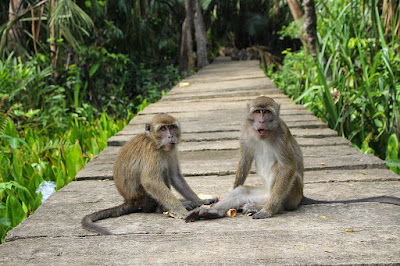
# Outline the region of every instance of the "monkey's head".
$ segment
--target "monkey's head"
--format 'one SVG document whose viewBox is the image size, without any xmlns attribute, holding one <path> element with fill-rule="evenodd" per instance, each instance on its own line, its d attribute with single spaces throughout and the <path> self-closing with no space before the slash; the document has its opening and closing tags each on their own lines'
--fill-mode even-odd
<svg viewBox="0 0 400 266">
<path fill-rule="evenodd" d="M 279 123 L 279 117 L 280 105 L 271 98 L 263 96 L 261 96 L 248 103 L 248 122 L 252 124 L 252 127 L 257 133 L 260 138 L 264 138 L 268 137 L 269 133 L 277 127 Z"/>
<path fill-rule="evenodd" d="M 161 113 L 154 116 L 150 122 L 151 123 L 146 125 L 146 131 L 148 135 L 152 138 L 159 149 L 166 151 L 170 151 L 174 149 L 179 142 L 181 134 L 180 130 L 180 126 L 177 120 L 173 117 L 165 113 Z"/>
</svg>

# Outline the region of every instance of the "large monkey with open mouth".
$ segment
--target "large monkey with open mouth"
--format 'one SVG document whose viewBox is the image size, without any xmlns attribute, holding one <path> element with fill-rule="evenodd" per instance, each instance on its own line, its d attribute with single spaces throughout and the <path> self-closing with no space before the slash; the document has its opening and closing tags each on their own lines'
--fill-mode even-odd
<svg viewBox="0 0 400 266">
<path fill-rule="evenodd" d="M 190 212 L 185 218 L 186 222 L 202 219 L 210 219 L 224 217 L 229 209 L 242 209 L 244 213 L 252 214 L 253 219 L 261 219 L 270 217 L 284 210 L 295 210 L 301 205 L 328 203 L 378 202 L 400 205 L 400 198 L 385 196 L 339 201 L 324 201 L 314 200 L 303 196 L 303 178 L 304 168 L 302 151 L 286 125 L 280 118 L 280 107 L 272 98 L 260 96 L 248 104 L 248 115 L 243 128 L 240 143 L 240 158 L 236 173 L 233 190 L 219 202 L 209 209 L 198 208 Z M 257 172 L 263 182 L 263 186 L 253 187 L 243 185 L 249 173 L 253 161 L 255 161 Z"/>
</svg>

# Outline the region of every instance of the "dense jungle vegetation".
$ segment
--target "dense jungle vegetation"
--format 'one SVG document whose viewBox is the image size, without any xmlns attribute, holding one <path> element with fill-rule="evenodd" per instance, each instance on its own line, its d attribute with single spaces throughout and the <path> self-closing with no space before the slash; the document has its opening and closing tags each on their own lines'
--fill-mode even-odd
<svg viewBox="0 0 400 266">
<path fill-rule="evenodd" d="M 57 190 L 73 180 L 77 172 L 95 155 L 105 148 L 108 138 L 121 130 L 132 117 L 149 103 L 157 100 L 183 77 L 206 65 L 218 54 L 229 54 L 233 57 L 240 51 L 246 54 L 246 47 L 255 51 L 268 76 L 286 93 L 297 102 L 303 104 L 362 151 L 372 153 L 384 159 L 391 170 L 400 173 L 399 143 L 400 91 L 400 13 L 400 1 L 396 0 L 257 0 L 169 0 L 131 0 L 127 1 L 97 0 L 11 0 L 0 2 L 0 238 L 2 243 L 6 233 L 35 211 L 43 199 L 41 184 L 52 184 Z"/>
</svg>

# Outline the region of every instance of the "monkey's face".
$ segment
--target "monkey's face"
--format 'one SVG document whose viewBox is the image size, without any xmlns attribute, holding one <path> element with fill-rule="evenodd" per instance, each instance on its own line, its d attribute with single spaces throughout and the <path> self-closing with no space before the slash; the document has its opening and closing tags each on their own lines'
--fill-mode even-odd
<svg viewBox="0 0 400 266">
<path fill-rule="evenodd" d="M 279 110 L 279 106 L 273 99 L 266 97 L 257 97 L 249 106 L 249 115 L 248 119 L 252 124 L 252 128 L 256 131 L 258 136 L 262 139 L 268 137 L 271 130 L 275 129 L 278 123 L 277 120 Z"/>
<path fill-rule="evenodd" d="M 171 125 L 166 125 L 160 126 L 157 132 L 160 138 L 159 148 L 160 148 L 165 151 L 170 151 L 174 149 L 179 142 L 180 135 L 180 131 L 177 125 L 173 124 Z"/>
<path fill-rule="evenodd" d="M 174 117 L 164 113 L 159 114 L 155 115 L 148 125 L 146 123 L 146 133 L 149 134 L 154 141 L 157 146 L 157 148 L 166 151 L 170 151 L 174 149 L 179 142 L 180 138 L 180 126 Z"/>
</svg>

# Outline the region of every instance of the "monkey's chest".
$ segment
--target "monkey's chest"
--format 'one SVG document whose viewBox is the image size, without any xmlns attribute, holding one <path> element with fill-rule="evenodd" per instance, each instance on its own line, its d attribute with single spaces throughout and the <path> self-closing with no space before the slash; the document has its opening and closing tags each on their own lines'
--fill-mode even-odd
<svg viewBox="0 0 400 266">
<path fill-rule="evenodd" d="M 257 169 L 257 173 L 261 178 L 264 183 L 268 189 L 270 189 L 274 182 L 274 177 L 275 179 L 273 168 L 272 170 L 273 165 L 277 162 L 277 159 L 272 146 L 270 144 L 266 143 L 262 143 L 262 145 L 258 145 L 255 149 L 254 160 L 255 158 L 255 164 Z"/>
</svg>

